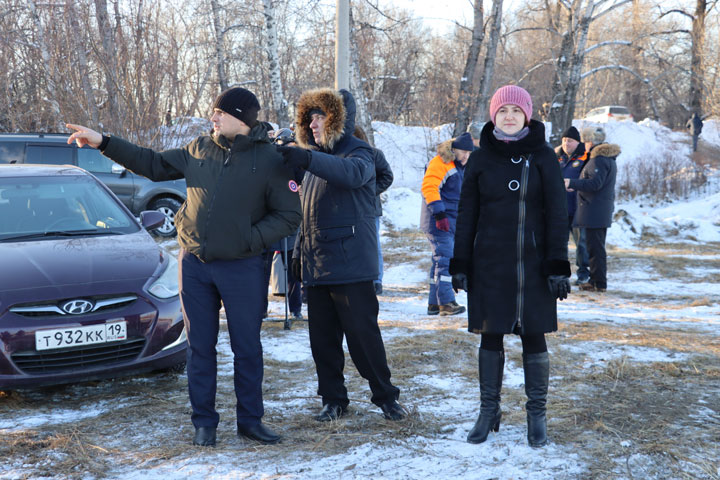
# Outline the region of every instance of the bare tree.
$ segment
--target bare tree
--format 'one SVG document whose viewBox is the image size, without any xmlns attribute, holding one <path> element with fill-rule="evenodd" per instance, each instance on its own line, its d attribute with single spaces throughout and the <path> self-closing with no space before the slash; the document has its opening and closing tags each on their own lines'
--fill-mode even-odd
<svg viewBox="0 0 720 480">
<path fill-rule="evenodd" d="M 273 107 L 275 114 L 276 120 L 281 128 L 289 126 L 288 110 L 282 87 L 278 49 L 277 32 L 275 21 L 275 8 L 272 0 L 263 0 L 264 11 L 267 42 L 266 47 L 268 58 L 268 63 L 270 78 L 270 84 Z"/>
<path fill-rule="evenodd" d="M 105 88 L 107 99 L 107 114 L 103 116 L 107 119 L 107 124 L 103 126 L 110 131 L 117 131 L 118 125 L 116 121 L 124 116 L 118 100 L 120 95 L 117 68 L 117 53 L 115 47 L 114 34 L 108 18 L 107 0 L 94 0 L 99 33 L 101 38 L 102 47 L 101 62 L 105 71 Z"/>
<path fill-rule="evenodd" d="M 374 145 L 374 134 L 372 126 L 372 118 L 368 110 L 368 100 L 365 91 L 363 79 L 361 71 L 359 50 L 358 45 L 360 40 L 356 38 L 357 30 L 357 26 L 354 20 L 353 9 L 350 8 L 349 16 L 350 26 L 350 56 L 350 86 L 356 101 L 356 121 L 365 132 L 371 145 Z"/>
<path fill-rule="evenodd" d="M 565 19 L 564 23 L 556 22 L 552 18 L 549 27 L 561 36 L 562 40 L 555 66 L 555 78 L 551 92 L 549 119 L 552 123 L 551 142 L 557 142 L 562 131 L 570 125 L 574 116 L 575 106 L 575 101 L 581 78 L 586 55 L 596 48 L 619 43 L 615 41 L 602 42 L 586 49 L 588 34 L 591 24 L 614 9 L 628 3 L 633 0 L 559 0 L 559 6 L 565 11 Z M 548 12 L 552 11 L 548 0 L 545 1 Z M 560 33 L 559 28 L 564 29 Z"/>
<path fill-rule="evenodd" d="M 468 125 L 470 120 L 473 101 L 473 96 L 471 90 L 473 86 L 475 73 L 482 44 L 484 37 L 483 0 L 475 0 L 473 6 L 473 12 L 474 16 L 472 34 L 472 38 L 466 59 L 464 70 L 460 82 L 459 96 L 453 136 L 457 136 L 466 131 Z"/>
<path fill-rule="evenodd" d="M 210 0 L 211 6 L 213 26 L 215 33 L 215 65 L 217 72 L 218 83 L 221 91 L 226 90 L 229 86 L 225 69 L 225 59 L 226 59 L 224 43 L 225 32 L 220 21 L 220 7 L 217 0 Z"/>
<path fill-rule="evenodd" d="M 488 117 L 488 104 L 493 83 L 494 71 L 497 53 L 497 47 L 500 36 L 500 32 L 502 23 L 502 16 L 503 0 L 493 0 L 490 22 L 490 31 L 488 41 L 486 45 L 486 52 L 480 86 L 474 110 L 474 122 L 482 122 Z"/>
<path fill-rule="evenodd" d="M 661 14 L 660 17 L 674 13 L 683 15 L 690 19 L 692 23 L 690 34 L 691 41 L 690 50 L 690 73 L 688 99 L 688 110 L 695 113 L 702 114 L 702 98 L 705 94 L 704 83 L 704 64 L 702 60 L 704 50 L 705 34 L 705 20 L 708 12 L 717 2 L 717 0 L 696 0 L 694 15 L 682 9 L 671 9 Z M 678 29 L 673 33 L 688 33 L 687 30 Z"/>
<path fill-rule="evenodd" d="M 705 36 L 705 21 L 708 4 L 707 0 L 696 0 L 695 14 L 692 23 L 692 32 L 691 36 L 692 40 L 690 68 L 690 78 L 689 101 L 691 110 L 701 116 L 701 98 L 703 94 L 703 83 L 704 77 L 702 57 L 703 47 Z"/>
<path fill-rule="evenodd" d="M 28 7 L 30 11 L 32 19 L 36 29 L 36 40 L 42 59 L 43 63 L 42 67 L 44 72 L 47 83 L 47 100 L 50 104 L 53 112 L 56 116 L 56 121 L 59 121 L 60 108 L 58 103 L 57 84 L 58 84 L 55 71 L 53 65 L 53 59 L 50 54 L 50 49 L 45 40 L 45 28 L 38 13 L 36 4 L 34 0 L 28 0 Z M 59 122 L 56 126 L 59 128 L 61 125 Z"/>
<path fill-rule="evenodd" d="M 99 124 L 99 114 L 93 89 L 90 79 L 88 64 L 88 60 L 85 47 L 81 42 L 78 42 L 71 51 L 77 56 L 79 74 L 82 84 L 82 88 L 91 121 L 94 128 L 98 128 Z M 75 0 L 66 0 L 65 5 L 65 9 L 66 17 L 69 19 L 71 30 L 79 33 L 81 30 L 78 20 L 78 16 L 74 6 Z"/>
</svg>

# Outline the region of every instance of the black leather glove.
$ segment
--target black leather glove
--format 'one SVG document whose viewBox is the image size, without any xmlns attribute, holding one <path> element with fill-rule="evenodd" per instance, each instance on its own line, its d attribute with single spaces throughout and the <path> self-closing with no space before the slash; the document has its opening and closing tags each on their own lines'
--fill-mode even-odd
<svg viewBox="0 0 720 480">
<path fill-rule="evenodd" d="M 311 155 L 310 151 L 301 148 L 295 147 L 281 146 L 279 145 L 275 147 L 279 153 L 282 154 L 284 162 L 288 167 L 293 168 L 307 169 L 310 164 Z"/>
<path fill-rule="evenodd" d="M 562 300 L 567 298 L 571 290 L 571 286 L 570 284 L 569 277 L 562 275 L 551 275 L 547 277 L 548 286 L 551 292 L 557 299 Z"/>
<path fill-rule="evenodd" d="M 460 290 L 468 291 L 468 279 L 466 274 L 462 273 L 457 273 L 452 275 L 452 287 L 456 294 Z"/>
<path fill-rule="evenodd" d="M 293 257 L 291 263 L 291 272 L 297 281 L 301 281 L 301 276 L 302 272 L 301 263 L 300 259 L 298 258 Z"/>
</svg>

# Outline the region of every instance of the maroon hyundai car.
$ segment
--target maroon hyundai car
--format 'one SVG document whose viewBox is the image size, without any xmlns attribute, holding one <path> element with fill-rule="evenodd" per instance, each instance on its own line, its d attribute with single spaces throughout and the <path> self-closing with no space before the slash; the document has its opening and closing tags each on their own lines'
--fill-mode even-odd
<svg viewBox="0 0 720 480">
<path fill-rule="evenodd" d="M 154 211 L 142 212 L 138 221 L 106 186 L 82 169 L 66 166 L 0 165 L 0 390 L 84 381 L 150 371 L 180 369 L 185 361 L 187 348 L 178 292 L 177 263 L 174 257 L 160 248 L 147 231 L 163 224 L 164 214 Z"/>
</svg>

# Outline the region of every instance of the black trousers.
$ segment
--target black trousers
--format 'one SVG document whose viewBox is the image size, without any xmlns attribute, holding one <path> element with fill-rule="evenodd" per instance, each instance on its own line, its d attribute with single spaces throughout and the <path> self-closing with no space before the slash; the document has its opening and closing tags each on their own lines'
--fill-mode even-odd
<svg viewBox="0 0 720 480">
<path fill-rule="evenodd" d="M 220 418 L 215 408 L 217 378 L 216 346 L 219 332 L 219 309 L 224 306 L 233 358 L 234 371 L 233 378 L 237 403 L 236 407 L 237 423 L 245 425 L 259 424 L 264 413 L 262 394 L 263 368 L 262 347 L 260 337 L 262 318 L 262 298 L 267 296 L 267 289 L 262 292 L 263 264 L 260 256 L 236 260 L 220 260 L 204 263 L 189 252 L 181 251 L 179 260 L 180 292 L 188 341 L 187 360 L 188 391 L 192 408 L 191 420 L 195 427 L 217 427 Z"/>
<path fill-rule="evenodd" d="M 318 394 L 322 397 L 323 405 L 331 403 L 347 406 L 349 401 L 343 373 L 344 366 L 343 335 L 346 339 L 350 356 L 358 371 L 369 383 L 372 394 L 371 401 L 378 406 L 398 398 L 399 390 L 390 381 L 391 374 L 387 362 L 385 349 L 377 321 L 379 306 L 372 281 L 349 284 L 313 286 L 307 288 L 307 297 L 310 343 L 318 378 Z"/>
<path fill-rule="evenodd" d="M 607 228 L 586 228 L 586 240 L 589 259 L 590 279 L 590 283 L 596 287 L 606 289 L 607 287 L 607 257 L 605 245 Z"/>
</svg>

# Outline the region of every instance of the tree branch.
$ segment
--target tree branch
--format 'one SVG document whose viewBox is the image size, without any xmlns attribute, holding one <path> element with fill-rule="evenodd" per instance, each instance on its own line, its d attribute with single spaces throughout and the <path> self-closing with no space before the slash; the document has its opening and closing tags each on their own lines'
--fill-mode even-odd
<svg viewBox="0 0 720 480">
<path fill-rule="evenodd" d="M 626 71 L 632 74 L 643 82 L 646 83 L 650 83 L 649 79 L 639 74 L 632 69 L 626 66 L 622 65 L 606 65 L 594 68 L 580 75 L 581 80 L 591 75 L 603 70 L 612 69 L 621 70 Z"/>
<path fill-rule="evenodd" d="M 382 16 L 391 21 L 397 24 L 403 23 L 407 23 L 407 21 L 403 21 L 395 19 L 386 14 L 382 11 L 380 10 L 378 6 L 374 4 L 369 0 L 365 0 L 365 3 Z"/>
<path fill-rule="evenodd" d="M 681 14 L 686 16 L 692 20 L 694 20 L 694 16 L 682 10 L 678 9 L 672 9 L 660 14 L 661 15 L 657 18 L 661 18 L 672 13 L 676 13 Z"/>
<path fill-rule="evenodd" d="M 689 30 L 685 29 L 675 29 L 677 30 L 672 30 L 660 31 L 645 35 L 643 36 L 652 36 L 668 34 L 672 34 L 681 33 L 689 34 L 693 33 Z"/>
<path fill-rule="evenodd" d="M 632 45 L 631 41 L 616 40 L 614 41 L 604 41 L 587 48 L 584 52 L 586 54 L 594 50 L 595 49 L 608 45 Z"/>
<path fill-rule="evenodd" d="M 258 25 L 249 24 L 237 24 L 229 26 L 222 30 L 222 36 L 231 30 L 241 28 L 255 29 L 259 29 Z"/>
<path fill-rule="evenodd" d="M 502 35 L 503 38 L 508 36 L 512 34 L 524 31 L 546 31 L 555 35 L 560 35 L 560 33 L 556 31 L 546 27 L 527 27 L 525 28 L 520 28 L 510 31 L 509 31 Z"/>
<path fill-rule="evenodd" d="M 457 21 L 453 21 L 454 24 L 459 28 L 467 31 L 472 33 L 473 30 L 470 28 L 466 26 L 461 24 Z"/>
<path fill-rule="evenodd" d="M 548 59 L 544 61 L 537 64 L 532 67 L 519 79 L 514 83 L 518 84 L 518 85 L 522 83 L 524 79 L 528 77 L 532 72 L 543 66 L 554 63 L 556 59 Z"/>
<path fill-rule="evenodd" d="M 611 6 L 600 12 L 596 15 L 592 17 L 590 21 L 593 22 L 602 16 L 619 7 L 625 4 L 630 3 L 634 0 L 623 0 Z M 599 5 L 605 2 L 601 2 L 597 4 Z"/>
</svg>

